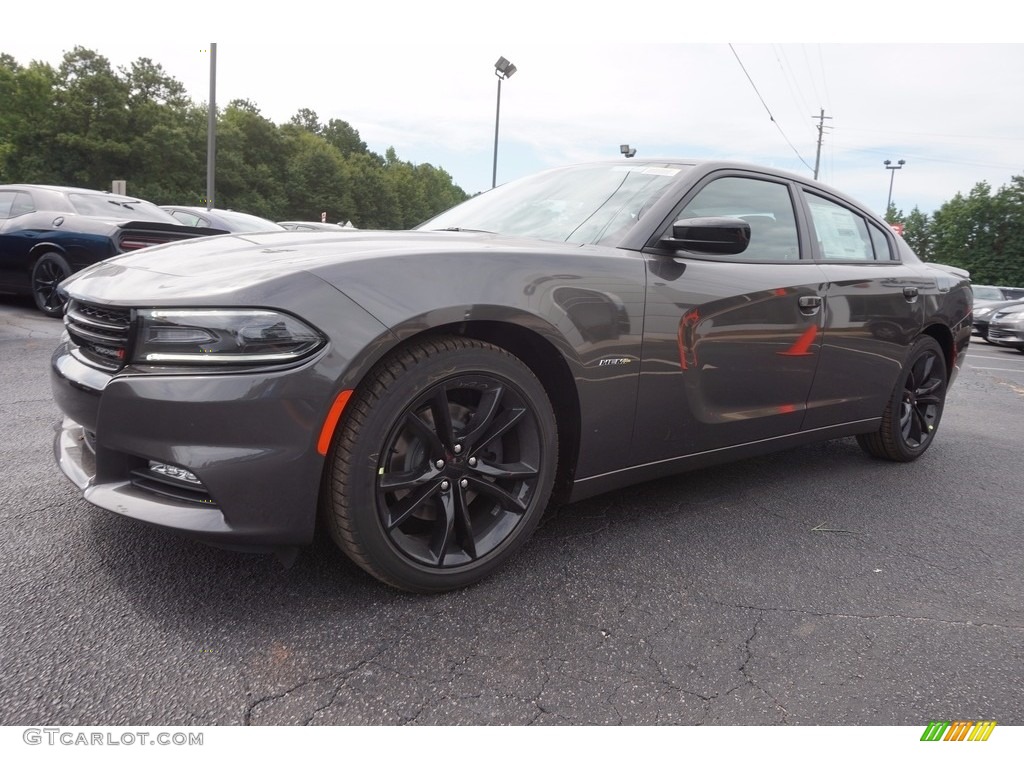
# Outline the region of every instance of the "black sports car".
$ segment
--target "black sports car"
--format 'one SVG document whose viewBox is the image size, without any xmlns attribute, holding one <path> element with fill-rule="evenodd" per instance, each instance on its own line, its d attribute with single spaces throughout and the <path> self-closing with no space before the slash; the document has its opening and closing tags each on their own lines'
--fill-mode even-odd
<svg viewBox="0 0 1024 768">
<path fill-rule="evenodd" d="M 60 316 L 64 301 L 57 288 L 61 281 L 80 269 L 117 254 L 171 241 L 213 234 L 223 234 L 224 230 L 181 227 L 175 219 L 152 204 L 138 199 L 88 189 L 23 184 L 19 185 L 0 185 L 0 292 L 32 294 L 39 310 L 50 316 Z"/>
<path fill-rule="evenodd" d="M 286 561 L 313 538 L 318 512 L 340 548 L 369 573 L 402 589 L 431 592 L 467 585 L 494 571 L 524 543 L 552 498 L 571 501 L 663 475 L 815 441 L 851 436 L 871 455 L 904 463 L 921 457 L 936 436 L 947 391 L 965 355 L 971 331 L 971 289 L 966 277 L 923 264 L 883 221 L 835 191 L 803 177 L 743 164 L 629 160 L 576 166 L 539 174 L 482 194 L 409 232 L 275 233 L 206 239 L 115 258 L 68 281 L 67 337 L 52 356 L 53 392 L 66 417 L 54 446 L 62 470 L 100 507 L 223 545 L 277 551 Z"/>
</svg>

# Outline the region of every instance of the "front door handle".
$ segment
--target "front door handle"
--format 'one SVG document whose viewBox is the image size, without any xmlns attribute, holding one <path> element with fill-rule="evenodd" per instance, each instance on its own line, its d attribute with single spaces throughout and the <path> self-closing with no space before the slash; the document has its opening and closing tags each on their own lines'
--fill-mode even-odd
<svg viewBox="0 0 1024 768">
<path fill-rule="evenodd" d="M 802 313 L 806 315 L 814 315 L 819 311 L 822 305 L 822 298 L 819 296 L 803 296 L 798 299 L 798 304 Z"/>
</svg>

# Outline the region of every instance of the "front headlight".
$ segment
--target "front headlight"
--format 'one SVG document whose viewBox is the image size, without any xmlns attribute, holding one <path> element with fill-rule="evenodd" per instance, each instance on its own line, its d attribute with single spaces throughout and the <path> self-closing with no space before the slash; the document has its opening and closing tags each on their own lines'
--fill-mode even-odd
<svg viewBox="0 0 1024 768">
<path fill-rule="evenodd" d="M 1013 322 L 1019 322 L 1024 320 L 1024 311 L 1015 312 L 1003 315 L 999 317 L 999 321 L 1002 322 L 1006 321 Z"/>
<path fill-rule="evenodd" d="M 989 307 L 985 307 L 975 310 L 973 314 L 977 318 L 985 317 L 993 312 L 993 308 Z"/>
<path fill-rule="evenodd" d="M 138 328 L 133 357 L 133 362 L 152 365 L 185 364 L 189 365 L 276 364 L 292 362 L 312 354 L 327 341 L 319 332 L 292 316 L 278 311 L 259 309 L 144 309 L 137 312 Z"/>
</svg>

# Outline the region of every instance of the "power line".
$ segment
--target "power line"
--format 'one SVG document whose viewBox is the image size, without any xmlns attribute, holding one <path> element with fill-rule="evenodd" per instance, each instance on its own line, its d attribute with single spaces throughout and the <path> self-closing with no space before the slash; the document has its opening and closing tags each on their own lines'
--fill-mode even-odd
<svg viewBox="0 0 1024 768">
<path fill-rule="evenodd" d="M 983 168 L 991 168 L 1014 171 L 1020 171 L 1023 167 L 1019 165 L 1001 165 L 996 163 L 976 162 L 924 156 L 909 154 L 901 152 L 902 157 L 933 163 L 959 165 Z M 840 148 L 868 153 L 881 157 L 892 153 L 888 151 L 883 151 L 877 147 L 864 147 L 832 142 L 833 146 Z"/>
<path fill-rule="evenodd" d="M 826 103 L 831 103 L 829 91 L 827 84 L 826 72 L 822 54 L 822 48 L 821 44 L 817 44 L 819 64 L 821 70 L 822 84 L 825 94 Z"/>
<path fill-rule="evenodd" d="M 794 152 L 799 160 L 810 170 L 815 170 L 805 161 L 796 148 L 788 138 L 774 117 L 771 111 L 745 67 L 731 43 L 730 42 L 729 47 L 762 104 L 768 114 L 770 119 L 786 142 Z"/>
</svg>

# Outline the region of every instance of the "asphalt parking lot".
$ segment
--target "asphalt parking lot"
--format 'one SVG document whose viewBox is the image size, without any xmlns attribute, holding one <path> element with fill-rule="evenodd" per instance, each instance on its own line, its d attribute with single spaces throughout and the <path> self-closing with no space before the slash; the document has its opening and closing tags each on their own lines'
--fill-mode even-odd
<svg viewBox="0 0 1024 768">
<path fill-rule="evenodd" d="M 57 471 L 50 447 L 57 410 L 50 398 L 46 366 L 61 324 L 36 315 L 26 303 L 0 297 L 0 551 L 0 725 L 428 724 L 741 724 L 916 725 L 937 719 L 987 719 L 1024 725 L 1024 575 L 1021 453 L 1024 448 L 1024 355 L 976 341 L 948 400 L 939 435 L 924 459 L 908 466 L 869 460 L 852 440 L 840 440 L 638 486 L 549 511 L 534 539 L 511 565 L 475 588 L 430 598 L 400 594 L 368 578 L 324 541 L 304 552 L 289 571 L 272 558 L 213 550 L 89 506 Z"/>
</svg>

